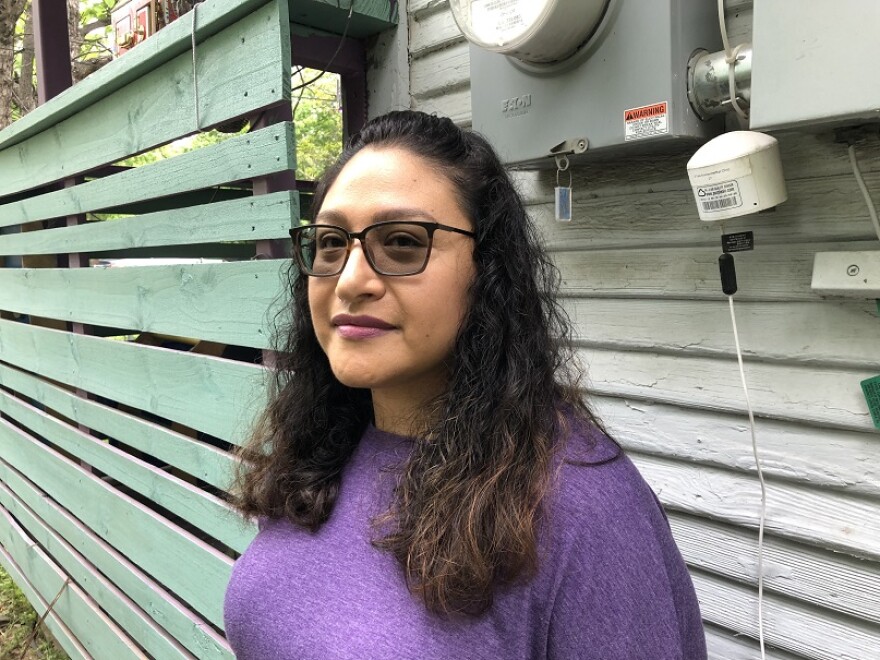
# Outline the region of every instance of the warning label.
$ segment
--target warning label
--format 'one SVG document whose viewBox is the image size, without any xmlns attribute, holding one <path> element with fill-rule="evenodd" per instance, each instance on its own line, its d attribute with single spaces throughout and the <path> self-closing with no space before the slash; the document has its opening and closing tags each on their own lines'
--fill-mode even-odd
<svg viewBox="0 0 880 660">
<path fill-rule="evenodd" d="M 709 213 L 725 211 L 732 208 L 742 206 L 743 202 L 737 181 L 729 181 L 721 183 L 701 186 L 696 189 L 698 199 L 704 213 Z"/>
<path fill-rule="evenodd" d="M 625 124 L 625 141 L 630 141 L 652 137 L 669 133 L 668 110 L 667 101 L 625 110 L 624 114 Z"/>
</svg>

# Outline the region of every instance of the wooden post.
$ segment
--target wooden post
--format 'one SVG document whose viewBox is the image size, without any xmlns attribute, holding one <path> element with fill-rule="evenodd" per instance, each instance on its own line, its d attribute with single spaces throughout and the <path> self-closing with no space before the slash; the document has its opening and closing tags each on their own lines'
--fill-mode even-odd
<svg viewBox="0 0 880 660">
<path fill-rule="evenodd" d="M 32 0 L 37 79 L 38 104 L 42 104 L 72 86 L 73 81 L 68 30 L 67 4 L 58 0 Z"/>
<path fill-rule="evenodd" d="M 363 43 L 356 39 L 331 36 L 301 36 L 295 34 L 291 35 L 291 46 L 292 60 L 294 64 L 340 74 L 342 86 L 343 106 L 343 132 L 345 138 L 359 131 L 365 122 L 367 115 L 366 80 L 366 57 Z"/>
<path fill-rule="evenodd" d="M 286 171 L 263 177 L 255 178 L 252 182 L 254 195 L 260 195 L 287 190 L 296 190 L 297 185 L 294 171 Z M 288 103 L 282 106 L 271 108 L 262 113 L 258 121 L 254 123 L 251 130 L 257 130 L 279 122 L 292 121 L 292 106 Z M 269 259 L 278 259 L 288 257 L 284 240 L 263 239 L 256 242 L 256 258 Z M 276 360 L 275 351 L 264 348 L 261 353 L 261 360 L 263 365 L 269 368 L 274 367 Z"/>
</svg>

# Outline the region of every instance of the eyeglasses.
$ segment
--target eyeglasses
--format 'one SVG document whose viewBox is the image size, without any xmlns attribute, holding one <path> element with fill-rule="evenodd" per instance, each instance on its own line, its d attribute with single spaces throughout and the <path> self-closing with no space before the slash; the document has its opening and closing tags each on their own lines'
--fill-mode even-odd
<svg viewBox="0 0 880 660">
<path fill-rule="evenodd" d="M 302 225 L 289 231 L 293 242 L 293 254 L 302 273 L 310 276 L 327 277 L 338 275 L 344 270 L 355 239 L 360 240 L 367 262 L 377 274 L 388 276 L 406 276 L 421 273 L 426 267 L 430 256 L 434 232 L 440 229 L 474 238 L 475 234 L 465 230 L 433 222 L 399 221 L 375 223 L 358 232 L 350 232 L 340 227 L 322 224 Z"/>
</svg>

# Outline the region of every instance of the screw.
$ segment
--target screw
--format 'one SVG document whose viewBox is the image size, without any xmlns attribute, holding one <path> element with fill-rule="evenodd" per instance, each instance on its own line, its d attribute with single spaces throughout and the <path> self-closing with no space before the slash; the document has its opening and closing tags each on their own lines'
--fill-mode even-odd
<svg viewBox="0 0 880 660">
<path fill-rule="evenodd" d="M 850 276 L 855 276 L 859 274 L 860 270 L 858 266 L 859 265 L 854 264 L 850 265 L 847 269 L 847 274 Z"/>
</svg>

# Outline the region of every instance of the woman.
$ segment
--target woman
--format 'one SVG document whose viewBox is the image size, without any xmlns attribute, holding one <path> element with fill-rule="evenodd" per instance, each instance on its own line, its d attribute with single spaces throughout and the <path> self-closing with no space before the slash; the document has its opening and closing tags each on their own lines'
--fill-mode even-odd
<svg viewBox="0 0 880 660">
<path fill-rule="evenodd" d="M 557 276 L 539 244 L 511 180 L 486 140 L 443 119 L 416 112 L 393 112 L 368 123 L 325 176 L 314 197 L 315 223 L 294 229 L 293 319 L 278 366 L 271 401 L 243 455 L 238 508 L 261 521 L 259 534 L 234 568 L 225 603 L 226 634 L 241 658 L 353 659 L 542 658 L 702 658 L 705 650 L 697 599 L 656 497 L 582 401 L 566 318 L 553 297 Z"/>
</svg>

